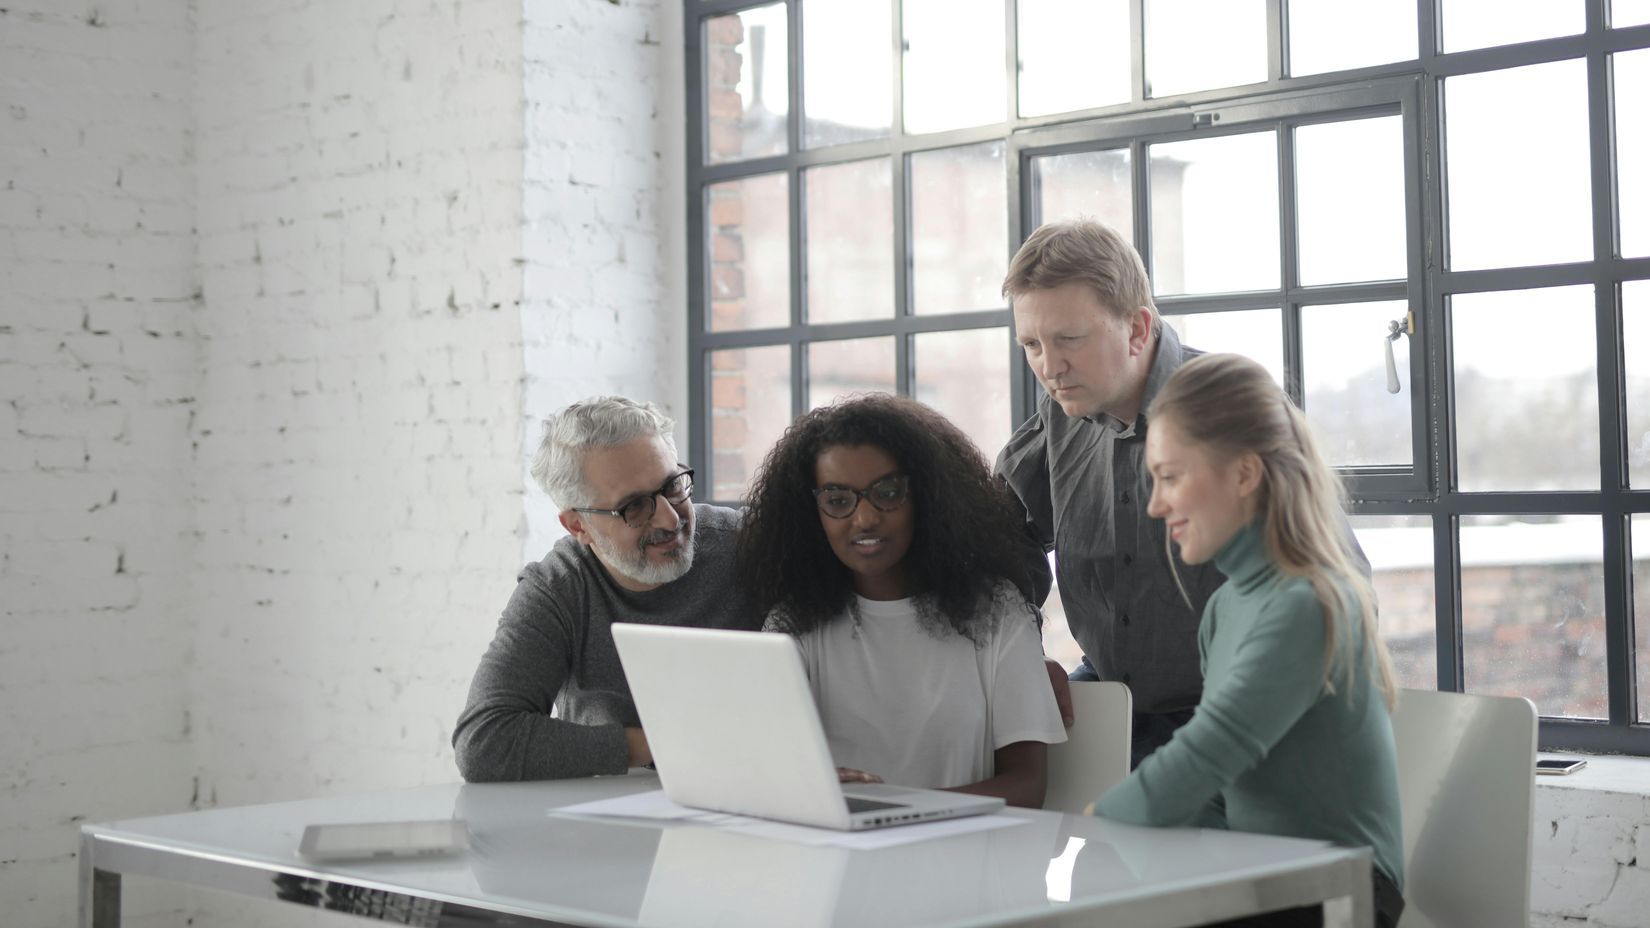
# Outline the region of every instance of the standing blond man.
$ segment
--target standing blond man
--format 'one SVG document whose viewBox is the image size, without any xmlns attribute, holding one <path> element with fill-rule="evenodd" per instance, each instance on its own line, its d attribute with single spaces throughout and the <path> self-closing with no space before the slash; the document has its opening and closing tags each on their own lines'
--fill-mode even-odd
<svg viewBox="0 0 1650 928">
<path fill-rule="evenodd" d="M 1016 431 L 997 459 L 996 468 L 1024 507 L 1029 533 L 1056 556 L 1056 576 L 1069 627 L 1084 656 L 1073 680 L 1118 680 L 1130 686 L 1135 700 L 1133 763 L 1160 747 L 1190 718 L 1201 692 L 1196 634 L 1205 601 L 1225 579 L 1211 564 L 1174 564 L 1187 595 L 1182 597 L 1166 552 L 1163 524 L 1145 514 L 1152 487 L 1143 461 L 1147 423 L 1143 412 L 1171 373 L 1200 351 L 1184 346 L 1157 313 L 1144 265 L 1134 248 L 1109 227 L 1087 220 L 1047 224 L 1034 232 L 1015 255 L 1002 290 L 1011 299 L 1017 342 L 1044 391 L 1035 415 Z"/>
</svg>

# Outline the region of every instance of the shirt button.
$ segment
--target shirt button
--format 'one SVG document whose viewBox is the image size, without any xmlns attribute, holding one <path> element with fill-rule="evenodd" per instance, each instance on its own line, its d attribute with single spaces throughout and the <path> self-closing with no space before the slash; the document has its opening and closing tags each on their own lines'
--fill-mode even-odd
<svg viewBox="0 0 1650 928">
<path fill-rule="evenodd" d="M 1125 491 L 1120 494 L 1119 500 L 1122 504 L 1126 505 L 1130 503 L 1130 497 L 1129 492 Z"/>
<path fill-rule="evenodd" d="M 1122 683 L 1127 684 L 1131 682 L 1131 677 L 1129 673 L 1125 672 L 1122 676 Z"/>
<path fill-rule="evenodd" d="M 1130 625 L 1130 618 L 1128 614 L 1123 614 L 1121 617 L 1121 623 L 1125 626 Z"/>
<path fill-rule="evenodd" d="M 1128 566 L 1132 564 L 1132 554 L 1125 553 L 1122 557 L 1122 562 L 1124 566 Z"/>
</svg>

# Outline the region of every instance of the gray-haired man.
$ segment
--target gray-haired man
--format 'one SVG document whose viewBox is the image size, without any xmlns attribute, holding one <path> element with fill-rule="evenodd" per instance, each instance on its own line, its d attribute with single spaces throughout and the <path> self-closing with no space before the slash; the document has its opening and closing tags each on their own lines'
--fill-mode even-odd
<svg viewBox="0 0 1650 928">
<path fill-rule="evenodd" d="M 561 511 L 558 519 L 570 535 L 558 541 L 542 561 L 525 566 L 476 675 L 453 737 L 459 771 L 469 781 L 526 780 L 617 773 L 652 761 L 609 630 L 615 620 L 679 626 L 757 628 L 760 623 L 730 590 L 738 517 L 735 511 L 691 503 L 692 472 L 679 462 L 671 434 L 673 423 L 653 406 L 620 397 L 598 397 L 576 403 L 548 418 L 531 473 Z"/>
</svg>

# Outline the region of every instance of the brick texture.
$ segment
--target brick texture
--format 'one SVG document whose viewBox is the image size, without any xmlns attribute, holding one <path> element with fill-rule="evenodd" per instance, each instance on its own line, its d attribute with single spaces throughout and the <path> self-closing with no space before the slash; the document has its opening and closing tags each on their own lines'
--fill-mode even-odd
<svg viewBox="0 0 1650 928">
<path fill-rule="evenodd" d="M 626 0 L 621 4 L 528 0 L 523 50 L 525 108 L 524 273 L 521 321 L 526 371 L 524 453 L 530 455 L 544 414 L 583 397 L 600 393 L 621 393 L 655 401 L 677 420 L 678 449 L 685 462 L 687 421 L 682 151 L 681 0 Z M 527 490 L 524 558 L 537 559 L 562 532 L 548 499 L 536 488 Z"/>
<path fill-rule="evenodd" d="M 453 779 L 447 738 L 475 658 L 519 563 L 521 137 L 520 7 L 502 3 L 245 3 L 202 0 L 198 5 L 199 232 L 201 400 L 192 432 L 199 545 L 192 605 L 197 743 L 204 802 L 229 804 Z"/>
<path fill-rule="evenodd" d="M 680 68 L 680 10 L 673 4 L 347 3 L 124 0 L 97 4 L 11 3 L 0 8 L 0 282 L 0 601 L 8 632 L 0 642 L 0 889 L 10 924 L 72 925 L 78 822 L 455 779 L 447 738 L 466 686 L 525 553 L 536 558 L 558 532 L 543 510 L 525 512 L 526 388 L 537 414 L 588 393 L 613 390 L 663 400 L 683 416 L 680 276 L 681 233 L 661 234 L 661 215 L 680 221 L 680 108 L 657 100 Z M 311 924 L 333 918 L 129 880 L 125 911 L 133 924 Z"/>
<path fill-rule="evenodd" d="M 189 428 L 199 406 L 193 243 L 192 27 L 189 4 L 116 0 L 94 4 L 25 0 L 0 4 L 0 634 L 0 892 L 7 925 L 72 925 L 78 823 L 186 809 L 195 790 L 187 680 L 189 627 L 184 617 L 192 542 L 188 505 Z M 133 913 L 161 914 L 172 904 L 136 893 L 127 896 Z"/>
</svg>

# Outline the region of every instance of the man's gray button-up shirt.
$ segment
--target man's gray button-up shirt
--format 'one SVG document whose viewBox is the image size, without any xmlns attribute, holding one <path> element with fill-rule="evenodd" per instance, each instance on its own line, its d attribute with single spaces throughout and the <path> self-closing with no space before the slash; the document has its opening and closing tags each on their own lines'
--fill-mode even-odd
<svg viewBox="0 0 1650 928">
<path fill-rule="evenodd" d="M 1029 529 L 1056 557 L 1056 575 L 1070 630 L 1101 678 L 1129 683 L 1137 711 L 1160 713 L 1195 707 L 1202 692 L 1196 634 L 1205 602 L 1225 579 L 1213 565 L 1188 566 L 1175 557 L 1172 569 L 1163 523 L 1146 515 L 1152 485 L 1143 461 L 1147 419 L 1144 412 L 1131 424 L 1104 414 L 1090 419 L 1067 417 L 1045 394 L 1039 400 L 1037 414 L 1016 431 L 995 464 L 1024 507 Z M 1157 348 L 1141 403 L 1144 411 L 1173 371 L 1200 352 L 1182 345 L 1173 329 L 1159 323 Z M 1173 571 L 1177 571 L 1187 596 L 1183 596 Z"/>
</svg>

